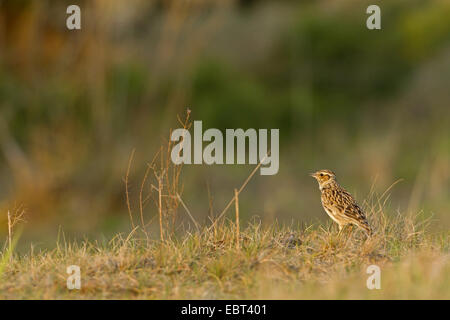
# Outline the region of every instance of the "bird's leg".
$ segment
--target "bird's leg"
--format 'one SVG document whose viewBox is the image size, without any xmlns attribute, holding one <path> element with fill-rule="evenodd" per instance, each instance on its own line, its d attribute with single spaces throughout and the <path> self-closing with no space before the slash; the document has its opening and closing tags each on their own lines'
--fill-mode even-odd
<svg viewBox="0 0 450 320">
<path fill-rule="evenodd" d="M 343 226 L 339 224 L 339 226 L 338 224 L 339 228 L 338 236 L 339 238 L 345 226 Z"/>
<path fill-rule="evenodd" d="M 353 233 L 354 225 L 352 224 L 350 224 L 349 229 L 350 230 L 349 233 L 349 238 Z"/>
<path fill-rule="evenodd" d="M 344 234 L 345 235 L 349 229 L 349 227 L 348 229 L 349 224 L 345 224 L 343 225 L 339 225 L 339 230 L 338 237 L 339 237 Z M 350 223 L 350 234 L 352 230 L 352 225 Z"/>
<path fill-rule="evenodd" d="M 349 233 L 352 233 L 354 225 L 353 227 L 353 224 L 349 224 L 348 230 L 349 228 Z"/>
</svg>

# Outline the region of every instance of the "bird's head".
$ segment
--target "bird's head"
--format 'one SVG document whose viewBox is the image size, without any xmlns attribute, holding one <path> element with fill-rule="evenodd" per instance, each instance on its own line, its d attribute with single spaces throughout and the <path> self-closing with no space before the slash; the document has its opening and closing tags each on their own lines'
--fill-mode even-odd
<svg viewBox="0 0 450 320">
<path fill-rule="evenodd" d="M 325 170 L 320 170 L 309 175 L 316 179 L 318 183 L 320 188 L 333 181 L 336 181 L 336 177 L 334 173 L 330 170 L 324 169 Z"/>
</svg>

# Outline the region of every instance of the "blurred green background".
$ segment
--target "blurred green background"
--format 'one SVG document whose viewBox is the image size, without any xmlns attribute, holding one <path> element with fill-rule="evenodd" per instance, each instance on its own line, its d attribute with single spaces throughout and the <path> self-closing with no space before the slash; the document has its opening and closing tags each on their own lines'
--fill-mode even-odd
<svg viewBox="0 0 450 320">
<path fill-rule="evenodd" d="M 26 205 L 28 215 L 23 237 L 43 245 L 54 243 L 58 230 L 64 230 L 68 237 L 107 237 L 130 228 L 125 199 L 124 179 L 131 150 L 137 149 L 130 175 L 130 194 L 134 208 L 146 164 L 168 137 L 170 128 L 178 128 L 177 115 L 183 117 L 187 108 L 192 109 L 192 120 L 203 120 L 203 128 L 280 128 L 280 170 L 276 176 L 255 176 L 239 199 L 244 220 L 257 215 L 263 222 L 308 223 L 329 220 L 321 208 L 317 184 L 307 173 L 326 167 L 336 172 L 339 181 L 362 202 L 373 188 L 381 193 L 398 179 L 404 179 L 393 188 L 389 204 L 392 213 L 431 215 L 434 229 L 448 232 L 450 220 L 450 2 L 446 0 L 397 0 L 388 2 L 352 0 L 292 1 L 118 0 L 66 1 L 2 0 L 0 4 L 0 235 L 6 235 L 6 211 L 18 204 Z M 185 166 L 182 176 L 184 201 L 199 222 L 207 224 L 209 214 L 218 214 L 251 171 L 253 166 Z M 366 29 L 366 6 L 377 3 L 382 7 L 382 31 Z M 69 31 L 66 27 L 66 6 L 75 3 L 82 8 L 82 30 Z M 149 205 L 144 211 L 149 222 L 158 212 Z M 179 225 L 189 221 L 181 211 Z"/>
</svg>

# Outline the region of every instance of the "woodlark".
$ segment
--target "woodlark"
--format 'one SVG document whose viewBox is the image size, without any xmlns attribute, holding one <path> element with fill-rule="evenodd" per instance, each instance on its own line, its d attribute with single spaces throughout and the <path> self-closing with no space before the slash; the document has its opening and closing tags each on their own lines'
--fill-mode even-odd
<svg viewBox="0 0 450 320">
<path fill-rule="evenodd" d="M 318 182 L 321 193 L 321 199 L 323 207 L 326 212 L 331 218 L 334 221 L 339 225 L 339 233 L 348 224 L 353 224 L 363 229 L 369 236 L 372 235 L 372 230 L 362 210 L 351 195 L 337 183 L 335 174 L 329 170 L 321 170 L 311 174 Z"/>
</svg>

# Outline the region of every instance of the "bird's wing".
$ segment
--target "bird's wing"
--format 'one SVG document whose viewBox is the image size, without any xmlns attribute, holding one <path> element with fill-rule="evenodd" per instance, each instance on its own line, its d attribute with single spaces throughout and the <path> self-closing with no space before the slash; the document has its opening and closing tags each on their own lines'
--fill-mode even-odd
<svg viewBox="0 0 450 320">
<path fill-rule="evenodd" d="M 361 222 L 366 223 L 367 223 L 367 220 L 363 211 L 357 203 L 355 199 L 346 190 L 342 190 L 340 194 L 341 199 L 338 202 L 339 209 L 348 217 L 352 219 L 355 219 Z"/>
</svg>

